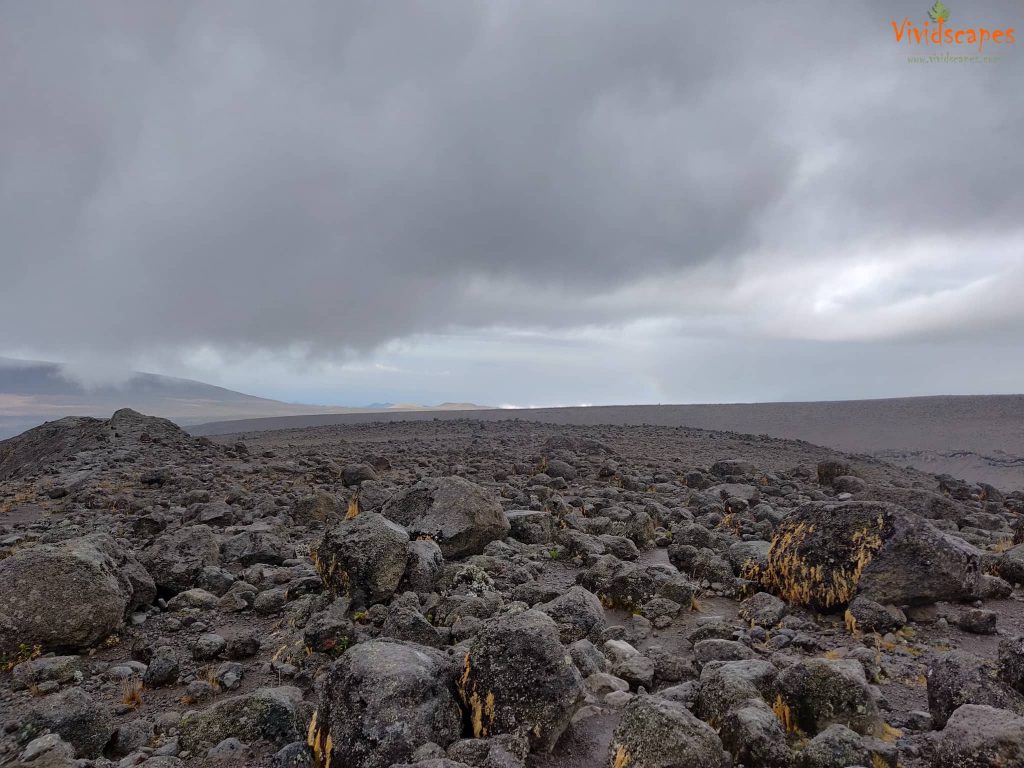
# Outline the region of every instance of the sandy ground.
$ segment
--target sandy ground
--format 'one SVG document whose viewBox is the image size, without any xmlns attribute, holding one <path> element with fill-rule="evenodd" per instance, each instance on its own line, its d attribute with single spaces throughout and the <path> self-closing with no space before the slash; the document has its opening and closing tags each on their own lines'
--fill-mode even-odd
<svg viewBox="0 0 1024 768">
<path fill-rule="evenodd" d="M 649 405 L 474 411 L 471 418 L 492 421 L 518 418 L 557 424 L 596 425 L 602 424 L 684 426 L 803 440 L 847 452 L 870 455 L 898 464 L 937 474 L 945 473 L 974 482 L 987 482 L 1004 489 L 1024 488 L 1024 395 L 952 396 L 825 402 L 699 405 Z M 362 424 L 377 421 L 465 418 L 467 413 L 454 411 L 441 413 L 315 415 L 207 423 L 189 429 L 195 434 L 208 435 L 341 424 Z"/>
</svg>

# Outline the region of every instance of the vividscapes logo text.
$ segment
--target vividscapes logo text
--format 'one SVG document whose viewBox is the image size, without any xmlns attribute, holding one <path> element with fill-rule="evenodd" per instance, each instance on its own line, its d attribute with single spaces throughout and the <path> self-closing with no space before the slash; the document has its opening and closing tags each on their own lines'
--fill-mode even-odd
<svg viewBox="0 0 1024 768">
<path fill-rule="evenodd" d="M 972 26 L 960 27 L 950 23 L 951 11 L 941 0 L 937 0 L 928 12 L 928 20 L 924 21 L 922 27 L 915 24 L 906 16 L 902 22 L 892 21 L 892 27 L 897 44 L 905 42 L 909 45 L 948 46 L 976 45 L 978 51 L 983 51 L 986 44 L 1011 45 L 1016 43 L 1014 27 L 992 29 Z"/>
</svg>

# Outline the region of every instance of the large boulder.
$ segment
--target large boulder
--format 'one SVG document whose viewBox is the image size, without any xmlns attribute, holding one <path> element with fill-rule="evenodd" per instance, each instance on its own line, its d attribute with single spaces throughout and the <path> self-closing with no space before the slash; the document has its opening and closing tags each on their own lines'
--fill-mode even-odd
<svg viewBox="0 0 1024 768">
<path fill-rule="evenodd" d="M 937 768 L 1005 768 L 1024 765 L 1024 717 L 1009 711 L 989 706 L 966 704 L 953 711 L 939 738 L 932 764 Z"/>
<path fill-rule="evenodd" d="M 718 732 L 725 746 L 738 764 L 768 768 L 790 768 L 791 756 L 784 730 L 776 714 L 768 704 L 758 697 L 732 709 L 724 717 Z"/>
<path fill-rule="evenodd" d="M 458 692 L 469 719 L 474 737 L 478 738 L 503 733 L 518 733 L 527 736 L 533 751 L 550 751 L 582 702 L 584 695 L 584 686 L 570 655 L 560 642 L 558 627 L 551 618 L 536 609 L 489 618 L 472 641 L 464 659 L 464 667 L 457 683 Z"/>
<path fill-rule="evenodd" d="M 142 552 L 141 559 L 154 579 L 159 593 L 166 597 L 191 588 L 207 566 L 216 566 L 220 561 L 220 539 L 208 525 L 192 525 L 163 534 Z"/>
<path fill-rule="evenodd" d="M 580 586 L 573 586 L 568 591 L 551 601 L 536 606 L 537 609 L 551 617 L 559 627 L 562 642 L 567 644 L 589 637 L 595 638 L 606 625 L 604 611 L 597 596 Z"/>
<path fill-rule="evenodd" d="M 34 738 L 48 731 L 57 734 L 74 748 L 76 756 L 82 758 L 95 758 L 99 756 L 114 732 L 113 720 L 108 710 L 80 688 L 74 687 L 45 698 L 34 705 L 21 719 L 19 734 L 23 740 Z"/>
<path fill-rule="evenodd" d="M 577 582 L 598 596 L 604 604 L 630 609 L 640 606 L 657 596 L 667 598 L 687 607 L 691 605 L 695 588 L 676 567 L 666 564 L 643 565 L 638 563 L 623 561 L 610 554 L 599 558 L 585 571 L 578 575 Z"/>
<path fill-rule="evenodd" d="M 325 585 L 333 594 L 350 597 L 353 606 L 359 608 L 387 601 L 395 592 L 405 572 L 408 556 L 409 536 L 403 528 L 376 512 L 362 512 L 353 517 L 345 519 L 325 531 L 321 539 L 312 551 L 313 562 Z"/>
<path fill-rule="evenodd" d="M 916 605 L 976 598 L 980 594 L 981 554 L 976 548 L 941 531 L 922 518 L 898 506 L 879 502 L 854 502 L 838 503 L 812 502 L 799 508 L 776 528 L 765 569 L 755 568 L 747 575 L 790 602 L 821 610 L 843 609 L 858 593 L 881 604 Z"/>
<path fill-rule="evenodd" d="M 776 701 L 778 671 L 769 661 L 758 659 L 709 663 L 702 668 L 696 712 L 705 720 L 716 726 L 721 723 L 729 711 L 737 707 L 746 706 L 752 701 L 761 700 L 772 702 Z"/>
<path fill-rule="evenodd" d="M 455 476 L 423 480 L 393 497 L 380 510 L 385 516 L 405 527 L 413 537 L 428 536 L 437 542 L 445 559 L 452 559 L 482 553 L 487 544 L 508 535 L 511 527 L 503 509 L 491 492 L 463 478 Z"/>
<path fill-rule="evenodd" d="M 308 735 L 309 743 L 319 763 L 356 768 L 384 768 L 406 761 L 413 762 L 412 755 L 422 745 L 431 742 L 445 747 L 461 735 L 462 715 L 453 693 L 454 669 L 444 654 L 434 649 L 410 643 L 374 640 L 355 645 L 339 658 L 329 672 Z"/>
<path fill-rule="evenodd" d="M 1008 710 L 1024 716 L 1024 697 L 1000 678 L 997 666 L 989 661 L 965 651 L 954 650 L 938 658 L 928 670 L 927 683 L 928 706 L 935 726 L 939 728 L 943 727 L 954 711 L 965 704 L 983 705 Z"/>
<path fill-rule="evenodd" d="M 132 602 L 133 590 L 131 582 L 118 566 L 116 547 L 111 539 L 103 534 L 20 550 L 0 562 L 0 653 L 10 653 L 23 644 L 30 646 L 39 645 L 46 649 L 86 649 L 104 639 L 120 626 L 126 610 Z"/>
<path fill-rule="evenodd" d="M 722 764 L 723 750 L 722 742 L 714 729 L 694 716 L 683 704 L 655 696 L 641 695 L 633 698 L 626 707 L 619 723 L 614 732 L 607 765 L 612 768 L 714 768 Z"/>
<path fill-rule="evenodd" d="M 777 706 L 791 723 L 806 733 L 816 734 L 833 724 L 841 724 L 861 734 L 874 734 L 880 732 L 882 724 L 877 704 L 870 689 L 861 662 L 851 659 L 809 658 L 800 660 L 782 672 L 778 678 L 779 702 Z"/>
<path fill-rule="evenodd" d="M 865 766 L 872 765 L 869 753 L 860 735 L 843 725 L 834 723 L 806 743 L 799 756 L 799 761 L 795 764 L 801 768 L 848 768 L 852 766 Z"/>
<path fill-rule="evenodd" d="M 262 740 L 283 746 L 298 739 L 302 724 L 296 706 L 303 700 L 300 689 L 288 686 L 276 688 L 261 688 L 250 693 L 224 699 L 204 710 L 187 713 L 182 717 L 179 727 L 180 740 L 183 748 L 192 751 L 209 749 L 230 736 L 247 743 Z"/>
<path fill-rule="evenodd" d="M 957 522 L 968 513 L 968 509 L 945 495 L 924 489 L 916 488 L 905 488 L 883 485 L 871 487 L 857 495 L 858 500 L 892 503 L 902 507 L 915 514 L 927 519 L 937 519 Z"/>
</svg>

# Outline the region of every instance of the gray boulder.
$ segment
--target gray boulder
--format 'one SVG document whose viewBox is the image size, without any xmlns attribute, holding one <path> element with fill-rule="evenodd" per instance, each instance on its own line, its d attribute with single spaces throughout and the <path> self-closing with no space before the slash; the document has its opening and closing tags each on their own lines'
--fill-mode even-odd
<svg viewBox="0 0 1024 768">
<path fill-rule="evenodd" d="M 777 695 L 778 671 L 769 661 L 754 659 L 706 664 L 701 671 L 696 713 L 705 720 L 712 723 L 720 723 L 731 709 L 738 706 L 745 706 L 748 702 L 759 698 L 768 702 L 774 702 Z"/>
<path fill-rule="evenodd" d="M 388 600 L 397 589 L 405 572 L 408 554 L 409 536 L 404 529 L 378 513 L 362 512 L 354 517 L 345 519 L 325 531 L 321 539 L 312 552 L 313 562 L 325 585 L 333 594 L 351 598 L 353 607 L 360 608 Z"/>
<path fill-rule="evenodd" d="M 101 753 L 115 731 L 113 721 L 109 711 L 82 689 L 73 687 L 45 698 L 33 706 L 22 718 L 18 734 L 25 740 L 32 739 L 48 731 L 56 734 L 74 748 L 75 755 L 80 758 L 97 758 Z"/>
<path fill-rule="evenodd" d="M 551 618 L 537 610 L 527 610 L 517 613 L 502 615 L 485 621 L 480 631 L 471 641 L 457 685 L 460 698 L 467 713 L 473 736 L 477 738 L 504 733 L 518 733 L 527 736 L 532 751 L 551 751 L 582 701 L 584 694 L 583 682 L 569 654 L 560 642 L 558 627 Z"/>
<path fill-rule="evenodd" d="M 186 713 L 180 721 L 179 728 L 181 746 L 189 751 L 206 750 L 232 736 L 246 743 L 263 740 L 282 746 L 297 740 L 302 724 L 295 708 L 302 700 L 302 693 L 298 688 L 287 687 L 261 688 L 249 693 L 221 700 L 205 710 Z"/>
<path fill-rule="evenodd" d="M 965 704 L 983 705 L 1008 710 L 1024 716 L 1024 697 L 1009 685 L 1000 679 L 996 665 L 987 660 L 964 651 L 955 650 L 943 655 L 932 664 L 927 674 L 927 690 L 929 710 L 936 728 L 942 728 L 955 710 Z"/>
<path fill-rule="evenodd" d="M 683 704 L 654 696 L 642 695 L 633 698 L 626 707 L 613 735 L 607 766 L 614 768 L 715 768 L 722 764 L 723 745 L 715 730 L 694 716 Z"/>
<path fill-rule="evenodd" d="M 141 560 L 153 577 L 160 594 L 168 596 L 188 589 L 194 585 L 207 566 L 214 566 L 220 563 L 220 539 L 208 525 L 195 525 L 182 528 L 160 536 L 142 552 Z"/>
<path fill-rule="evenodd" d="M 597 634 L 606 626 L 604 611 L 597 596 L 580 586 L 574 586 L 564 594 L 549 602 L 537 605 L 536 609 L 550 616 L 559 627 L 561 641 L 566 645 L 585 638 L 595 639 Z"/>
<path fill-rule="evenodd" d="M 859 735 L 844 725 L 834 723 L 809 741 L 801 752 L 797 764 L 801 768 L 847 768 L 851 766 L 870 765 L 870 756 Z"/>
<path fill-rule="evenodd" d="M 132 600 L 133 588 L 111 553 L 116 548 L 110 538 L 105 536 L 92 536 L 19 550 L 0 562 L 0 653 L 14 653 L 20 644 L 39 645 L 46 649 L 87 649 L 105 638 L 119 627 Z"/>
<path fill-rule="evenodd" d="M 505 513 L 510 524 L 510 537 L 527 544 L 546 544 L 551 542 L 553 538 L 553 515 L 549 512 L 538 510 L 512 510 Z"/>
<path fill-rule="evenodd" d="M 799 508 L 776 528 L 767 567 L 751 575 L 763 585 L 788 601 L 820 610 L 842 609 L 859 594 L 882 604 L 916 605 L 976 598 L 980 593 L 981 552 L 961 539 L 946 534 L 922 518 L 896 505 L 878 502 L 853 502 L 839 503 L 811 502 Z"/>
<path fill-rule="evenodd" d="M 809 658 L 798 661 L 779 675 L 778 687 L 781 700 L 791 713 L 793 723 L 806 733 L 816 734 L 833 724 L 842 724 L 861 734 L 874 734 L 880 731 L 882 723 L 877 704 L 869 687 L 862 665 L 854 659 L 841 659 Z"/>
<path fill-rule="evenodd" d="M 413 537 L 428 536 L 438 543 L 445 559 L 453 559 L 481 553 L 489 542 L 504 538 L 510 532 L 510 525 L 503 509 L 491 492 L 463 478 L 455 476 L 423 480 L 393 497 L 381 509 L 383 515 L 405 527 Z"/>
<path fill-rule="evenodd" d="M 718 732 L 725 747 L 739 764 L 769 768 L 789 768 L 791 757 L 784 730 L 774 711 L 762 699 L 756 698 L 732 709 L 724 717 Z"/>
<path fill-rule="evenodd" d="M 251 530 L 239 533 L 226 539 L 221 546 L 221 555 L 224 563 L 238 563 L 245 567 L 257 563 L 279 565 L 294 552 L 289 552 L 281 538 L 267 531 L 257 530 Z"/>
<path fill-rule="evenodd" d="M 964 704 L 953 712 L 940 735 L 933 759 L 933 765 L 937 768 L 1004 768 L 1024 765 L 1024 717 L 1006 710 L 983 705 Z"/>
<path fill-rule="evenodd" d="M 604 555 L 596 560 L 590 568 L 578 575 L 577 580 L 581 585 L 597 595 L 604 603 L 629 609 L 641 606 L 656 596 L 668 598 L 683 606 L 690 607 L 695 590 L 690 581 L 673 566 L 662 564 L 645 565 L 620 560 L 613 555 Z"/>
<path fill-rule="evenodd" d="M 352 646 L 330 669 L 308 735 L 317 762 L 354 768 L 387 768 L 393 764 L 411 760 L 416 749 L 429 741 L 444 746 L 460 737 L 463 718 L 452 691 L 455 671 L 444 654 L 434 649 L 410 643 L 373 640 Z"/>
</svg>

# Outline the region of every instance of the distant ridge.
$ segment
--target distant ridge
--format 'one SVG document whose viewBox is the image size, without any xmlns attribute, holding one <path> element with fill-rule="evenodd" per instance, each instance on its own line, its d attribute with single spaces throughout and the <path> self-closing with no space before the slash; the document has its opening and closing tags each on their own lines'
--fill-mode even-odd
<svg viewBox="0 0 1024 768">
<path fill-rule="evenodd" d="M 68 416 L 88 416 L 107 418 L 116 410 L 127 407 L 148 414 L 167 418 L 183 426 L 219 420 L 314 414 L 346 414 L 402 410 L 434 410 L 431 406 L 416 405 L 400 406 L 389 403 L 376 403 L 364 407 L 322 406 L 289 403 L 251 395 L 193 380 L 146 373 L 133 373 L 123 384 L 87 387 L 65 374 L 63 366 L 57 363 L 19 360 L 0 357 L 0 439 L 13 436 L 42 423 Z M 445 403 L 435 408 L 446 410 L 454 407 L 473 410 L 479 405 Z"/>
<path fill-rule="evenodd" d="M 607 424 L 643 424 L 690 427 L 798 439 L 848 452 L 863 453 L 938 474 L 945 473 L 1006 488 L 1024 488 L 1024 395 L 957 396 L 953 395 L 863 400 L 742 404 L 600 406 L 528 409 L 451 410 L 443 407 L 428 412 L 340 414 L 313 414 L 199 424 L 189 428 L 194 435 L 211 435 L 380 421 L 469 418 L 490 421 L 517 419 L 560 424 L 592 425 Z"/>
</svg>

